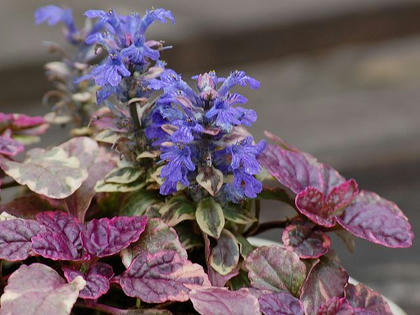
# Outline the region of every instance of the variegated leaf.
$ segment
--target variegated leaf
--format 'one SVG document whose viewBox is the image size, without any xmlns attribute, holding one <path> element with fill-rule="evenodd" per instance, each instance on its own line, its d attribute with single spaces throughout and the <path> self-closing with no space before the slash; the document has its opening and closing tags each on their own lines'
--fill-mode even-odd
<svg viewBox="0 0 420 315">
<path fill-rule="evenodd" d="M 217 239 L 218 239 L 223 228 L 225 224 L 225 220 L 222 208 L 213 198 L 208 198 L 201 201 L 198 205 L 196 212 L 196 219 L 198 224 L 203 232 Z"/>
<path fill-rule="evenodd" d="M 233 271 L 237 265 L 239 261 L 239 247 L 235 237 L 230 231 L 224 229 L 221 234 L 219 239 L 217 241 L 217 245 L 212 249 L 210 257 L 210 264 L 214 269 L 216 271 L 222 275 L 226 275 Z"/>
<path fill-rule="evenodd" d="M 219 170 L 213 167 L 205 167 L 207 168 L 202 168 L 196 178 L 197 183 L 205 189 L 213 196 L 215 196 L 221 188 L 223 184 L 223 173 Z"/>
<path fill-rule="evenodd" d="M 10 176 L 19 183 L 23 185 L 27 185 L 31 190 L 37 193 L 51 198 L 62 199 L 67 197 L 76 191 L 87 177 L 88 173 L 77 157 L 69 155 L 66 151 L 59 147 L 54 147 L 49 150 L 45 150 L 37 148 L 28 151 L 26 160 L 21 163 L 4 159 L 1 163 L 2 168 L 6 174 Z"/>
</svg>

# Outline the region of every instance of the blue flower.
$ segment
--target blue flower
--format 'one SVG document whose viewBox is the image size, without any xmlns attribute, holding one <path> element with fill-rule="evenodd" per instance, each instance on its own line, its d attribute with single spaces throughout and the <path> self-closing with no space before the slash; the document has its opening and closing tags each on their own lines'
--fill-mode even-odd
<svg viewBox="0 0 420 315">
<path fill-rule="evenodd" d="M 263 141 L 255 145 L 251 136 L 236 143 L 234 128 L 238 128 L 242 125 L 250 126 L 257 119 L 255 111 L 236 106 L 247 102 L 246 98 L 236 93 L 229 93 L 230 89 L 236 85 L 249 85 L 255 89 L 259 84 L 257 80 L 245 75 L 243 71 L 235 71 L 227 78 L 218 77 L 214 71 L 193 77 L 196 81 L 196 90 L 192 89 L 177 73 L 167 68 L 158 78 L 149 81 L 149 89 L 163 91 L 147 120 L 146 137 L 153 141 L 152 145 L 160 145 L 162 152 L 161 159 L 168 161 L 160 173 L 165 182 L 161 187 L 161 193 L 168 194 L 177 191 L 177 184 L 181 183 L 185 186 L 189 186 L 189 181 L 197 176 L 197 170 L 206 167 L 215 167 L 225 175 L 234 174 L 233 183 L 225 183 L 220 193 L 227 201 L 238 202 L 246 197 L 253 198 L 261 191 L 261 184 L 253 177 L 261 171 L 257 158 L 266 145 Z"/>
<path fill-rule="evenodd" d="M 80 82 L 87 79 L 94 78 L 96 84 L 102 87 L 106 87 L 109 85 L 112 87 L 117 87 L 121 81 L 122 77 L 127 77 L 131 75 L 130 71 L 126 67 L 122 61 L 119 55 L 113 53 L 106 59 L 105 63 L 97 66 L 92 69 L 91 73 L 76 80 L 76 84 Z"/>
<path fill-rule="evenodd" d="M 75 40 L 74 37 L 77 33 L 77 29 L 74 23 L 71 9 L 67 9 L 63 8 L 53 5 L 46 5 L 48 6 L 41 7 L 36 10 L 34 16 L 36 24 L 40 24 L 45 22 L 52 26 L 57 24 L 61 22 L 65 24 L 67 28 L 67 39 L 72 42 Z"/>
<path fill-rule="evenodd" d="M 231 146 L 227 147 L 227 152 L 231 154 L 232 160 L 230 165 L 233 170 L 242 169 L 248 174 L 253 175 L 258 174 L 260 170 L 260 166 L 257 160 L 258 155 L 264 150 L 266 143 L 262 140 L 256 145 L 252 144 L 253 140 L 252 137 L 247 137 L 239 143 Z"/>
<path fill-rule="evenodd" d="M 171 190 L 176 189 L 176 184 L 179 182 L 185 186 L 189 186 L 189 182 L 187 176 L 188 171 L 195 171 L 195 166 L 191 158 L 191 149 L 187 146 L 175 145 L 168 147 L 162 147 L 161 159 L 169 162 L 162 168 L 161 173 L 161 177 L 165 179 L 166 186 L 161 185 L 161 194 L 167 194 L 174 191 Z"/>
<path fill-rule="evenodd" d="M 258 89 L 260 85 L 259 81 L 251 77 L 246 75 L 244 71 L 233 71 L 224 81 L 220 88 L 219 88 L 218 92 L 220 96 L 226 96 L 229 91 L 236 85 L 245 86 L 247 85 L 253 89 Z"/>
<path fill-rule="evenodd" d="M 233 187 L 236 192 L 236 194 L 248 197 L 249 198 L 256 198 L 258 194 L 262 191 L 262 184 L 253 176 L 241 170 L 236 170 L 233 172 L 234 176 Z"/>
</svg>

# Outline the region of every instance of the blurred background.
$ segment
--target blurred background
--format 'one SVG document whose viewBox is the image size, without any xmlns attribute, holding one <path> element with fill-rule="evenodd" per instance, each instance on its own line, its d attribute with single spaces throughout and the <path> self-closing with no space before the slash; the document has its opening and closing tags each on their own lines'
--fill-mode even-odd
<svg viewBox="0 0 420 315">
<path fill-rule="evenodd" d="M 397 203 L 409 218 L 416 233 L 420 234 L 420 0 L 214 0 L 210 1 L 196 0 L 159 1 L 133 0 L 109 1 L 74 0 L 54 2 L 72 7 L 76 20 L 81 22 L 84 10 L 91 8 L 103 9 L 114 8 L 122 14 L 134 10 L 141 12 L 152 6 L 172 9 L 177 21 L 176 25 L 157 25 L 150 27 L 148 39 L 162 39 L 175 47 L 164 55 L 170 66 L 188 78 L 193 74 L 213 69 L 224 74 L 239 67 L 262 82 L 258 91 L 243 91 L 250 101 L 248 105 L 258 111 L 259 119 L 253 128 L 256 138 L 263 138 L 263 130 L 269 130 L 301 149 L 309 152 L 338 169 L 347 177 L 354 177 L 362 189 L 372 190 Z M 59 29 L 33 25 L 33 12 L 39 6 L 52 3 L 38 0 L 0 0 L 0 110 L 5 112 L 46 113 L 40 99 L 50 86 L 44 77 L 42 64 L 55 58 L 48 54 L 42 40 L 64 43 Z M 333 245 L 341 256 L 345 267 L 353 277 L 376 289 L 399 304 L 410 314 L 420 314 L 420 248 L 417 241 L 412 248 L 391 250 L 358 239 L 355 253 L 349 253 L 338 239 L 333 239 Z M 263 221 L 278 218 L 287 211 L 274 204 L 267 204 L 268 210 L 263 211 Z M 55 128 L 45 141 L 49 143 L 57 143 L 68 136 L 65 131 Z M 281 237 L 280 231 L 271 231 L 262 236 L 278 241 Z"/>
</svg>

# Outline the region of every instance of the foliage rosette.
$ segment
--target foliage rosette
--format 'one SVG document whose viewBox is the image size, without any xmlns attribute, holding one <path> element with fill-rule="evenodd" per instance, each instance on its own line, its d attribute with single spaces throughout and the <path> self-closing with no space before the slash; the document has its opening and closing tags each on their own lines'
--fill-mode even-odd
<svg viewBox="0 0 420 315">
<path fill-rule="evenodd" d="M 46 75 L 55 88 L 44 96 L 44 101 L 52 110 L 43 117 L 0 113 L 0 189 L 23 186 L 15 199 L 0 205 L 1 312 L 9 314 L 70 314 L 103 312 L 113 314 L 169 314 L 173 313 L 224 314 L 329 314 L 391 314 L 391 310 L 382 296 L 362 284 L 353 285 L 332 249 L 330 233 L 337 233 L 351 248 L 353 236 L 391 248 L 405 248 L 412 245 L 414 235 L 407 219 L 397 205 L 371 192 L 360 189 L 354 178 L 347 180 L 331 167 L 290 145 L 271 133 L 265 134 L 274 144 L 256 140 L 247 129 L 257 120 L 256 111 L 244 107 L 248 100 L 234 89 L 240 87 L 259 88 L 260 82 L 242 71 L 236 70 L 224 76 L 214 71 L 199 74 L 187 80 L 166 65 L 162 58 L 169 47 L 161 41 L 146 39 L 146 31 L 154 23 L 175 23 L 172 12 L 161 8 L 147 10 L 143 16 L 136 13 L 121 15 L 115 9 L 85 11 L 86 22 L 83 27 L 76 26 L 71 9 L 48 4 L 35 12 L 35 23 L 64 24 L 64 34 L 73 51 L 49 44 L 62 58 L 45 65 Z M 71 138 L 62 144 L 28 150 L 24 159 L 17 158 L 28 144 L 36 143 L 50 124 L 69 125 Z M 285 203 L 296 211 L 295 217 L 260 223 L 260 216 L 265 198 Z M 277 245 L 254 247 L 247 239 L 271 228 L 281 229 Z"/>
</svg>

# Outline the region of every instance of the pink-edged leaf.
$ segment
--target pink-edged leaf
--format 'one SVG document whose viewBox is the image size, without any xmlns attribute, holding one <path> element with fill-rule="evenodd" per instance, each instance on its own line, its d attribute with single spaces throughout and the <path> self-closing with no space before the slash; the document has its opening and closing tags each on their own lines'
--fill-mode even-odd
<svg viewBox="0 0 420 315">
<path fill-rule="evenodd" d="M 224 287 L 229 280 L 239 275 L 239 266 L 226 275 L 222 275 L 215 270 L 210 266 L 209 267 L 207 271 L 210 282 L 212 286 L 219 287 Z"/>
<path fill-rule="evenodd" d="M 280 292 L 276 293 L 270 293 L 261 295 L 258 299 L 260 307 L 261 312 L 265 315 L 279 315 L 277 314 L 286 315 L 304 315 L 303 304 L 296 298 L 287 292 Z"/>
<path fill-rule="evenodd" d="M 8 125 L 13 118 L 13 114 L 8 114 L 1 112 L 0 113 L 0 122 L 1 126 L 3 125 L 8 126 Z"/>
<path fill-rule="evenodd" d="M 55 270 L 48 266 L 38 263 L 34 263 L 28 266 L 24 265 L 20 266 L 8 279 L 8 283 L 4 290 L 4 294 L 1 297 L 1 314 L 20 315 L 18 314 L 33 315 L 43 314 L 66 315 L 70 314 L 73 305 L 76 301 L 80 291 L 85 285 L 85 281 L 80 277 L 75 278 L 71 283 L 67 283 Z"/>
<path fill-rule="evenodd" d="M 321 163 L 319 165 L 322 184 L 320 190 L 325 194 L 323 195 L 328 195 L 334 188 L 335 187 L 340 185 L 346 181 L 344 177 L 340 174 L 339 175 L 338 171 L 328 165 Z"/>
<path fill-rule="evenodd" d="M 9 219 L 11 220 L 0 221 L 0 259 L 12 261 L 25 260 L 31 253 L 32 244 L 30 239 L 41 231 L 39 223 L 33 220 L 15 219 Z"/>
<path fill-rule="evenodd" d="M 113 255 L 119 252 L 123 249 L 127 247 L 132 243 L 137 241 L 142 233 L 145 229 L 147 221 L 147 216 L 136 216 L 130 217 L 120 216 L 110 219 L 108 218 L 94 219 L 88 222 L 82 232 L 82 239 L 85 249 L 92 255 L 98 257 L 103 257 Z"/>
<path fill-rule="evenodd" d="M 301 289 L 300 298 L 303 303 L 306 314 L 316 314 L 321 306 L 334 297 L 344 297 L 344 288 L 348 280 L 348 275 L 344 269 L 338 264 L 335 257 L 331 257 L 328 255 L 322 257 L 319 262 L 315 263 L 310 271 L 306 280 Z"/>
<path fill-rule="evenodd" d="M 341 214 L 348 205 L 352 202 L 359 192 L 357 184 L 353 179 L 351 179 L 331 188 L 331 186 L 324 186 L 325 192 L 324 193 L 313 187 L 308 187 L 303 191 L 297 194 L 295 202 L 297 208 L 300 212 L 319 225 L 327 227 L 333 227 L 336 223 L 336 216 Z M 329 191 L 328 195 L 324 194 Z"/>
<path fill-rule="evenodd" d="M 236 291 L 231 291 L 225 288 L 215 287 L 209 287 L 205 288 L 199 288 L 195 289 L 190 292 L 190 298 L 195 310 L 202 315 L 234 315 L 238 314 L 249 315 L 258 315 L 260 312 L 257 298 L 250 293 L 248 289 L 243 288 Z"/>
<path fill-rule="evenodd" d="M 122 288 L 126 295 L 139 298 L 146 303 L 162 303 L 168 301 L 188 301 L 190 288 L 198 286 L 211 286 L 208 278 L 203 269 L 200 265 L 191 263 L 190 261 L 182 258 L 174 251 L 163 251 L 152 254 L 143 251 L 138 254 L 130 266 L 120 277 L 119 281 Z"/>
<path fill-rule="evenodd" d="M 37 219 L 40 224 L 45 227 L 46 231 L 38 234 L 38 235 L 32 238 L 32 247 L 34 252 L 44 257 L 56 260 L 86 260 L 90 258 L 88 254 L 84 250 L 81 239 L 81 234 L 82 226 L 77 219 L 63 212 L 58 211 L 52 212 L 49 211 L 38 214 Z"/>
<path fill-rule="evenodd" d="M 62 148 L 71 156 L 75 156 L 79 159 L 81 163 L 88 171 L 88 177 L 79 188 L 71 195 L 65 199 L 66 204 L 69 211 L 72 215 L 76 217 L 82 222 L 84 222 L 86 212 L 95 194 L 95 186 L 98 181 L 104 178 L 106 174 L 113 169 L 117 165 L 111 154 L 104 149 L 99 147 L 95 140 L 87 137 L 76 137 L 65 143 L 60 146 Z"/>
<path fill-rule="evenodd" d="M 326 202 L 329 208 L 333 211 L 334 215 L 339 215 L 342 210 L 351 203 L 358 194 L 359 193 L 358 186 L 355 180 L 351 179 L 347 181 L 342 183 L 337 186 L 334 186 L 327 196 L 326 198 Z"/>
<path fill-rule="evenodd" d="M 354 200 L 352 204 L 348 206 L 340 217 L 337 217 L 338 223 L 354 235 L 368 240 L 374 243 L 393 248 L 405 248 L 411 246 L 414 238 L 411 226 L 408 220 L 396 204 L 383 198 L 372 192 L 362 191 Z"/>
<path fill-rule="evenodd" d="M 211 251 L 209 262 L 212 268 L 216 271 L 223 276 L 227 275 L 233 271 L 237 267 L 239 260 L 240 255 L 238 242 L 235 237 L 231 232 L 226 229 L 224 229 L 221 234 L 219 239 L 217 240 L 217 244 Z"/>
<path fill-rule="evenodd" d="M 331 243 L 330 239 L 327 234 L 323 232 L 318 230 L 314 230 L 314 224 L 307 222 L 296 222 L 296 224 L 291 224 L 285 228 L 282 235 L 282 239 L 285 246 L 290 249 L 297 253 L 299 257 L 303 259 L 314 258 L 318 258 L 328 252 Z"/>
<path fill-rule="evenodd" d="M 13 114 L 13 118 L 12 127 L 19 129 L 24 128 L 28 128 L 37 126 L 43 124 L 47 123 L 46 122 L 44 118 L 40 116 L 28 116 L 24 114 Z"/>
<path fill-rule="evenodd" d="M 348 284 L 345 291 L 346 296 L 347 300 L 353 308 L 357 311 L 365 311 L 372 312 L 372 314 L 393 315 L 388 304 L 380 294 L 363 285 L 359 283 L 358 285 Z"/>
<path fill-rule="evenodd" d="M 295 204 L 298 210 L 307 217 L 314 222 L 319 225 L 327 227 L 333 227 L 336 223 L 336 219 L 332 214 L 333 210 L 331 210 L 326 202 L 325 197 L 323 193 L 317 189 L 313 187 L 307 187 L 306 189 L 296 195 Z"/>
<path fill-rule="evenodd" d="M 89 268 L 89 270 L 85 273 L 80 272 L 80 271 L 64 267 L 63 268 L 64 275 L 68 282 L 73 281 L 77 276 L 81 276 L 86 282 L 86 286 L 79 292 L 79 297 L 85 299 L 97 299 L 101 296 L 108 292 L 110 285 L 110 280 L 114 275 L 112 267 L 108 264 L 99 262 Z"/>
<path fill-rule="evenodd" d="M 3 155 L 11 157 L 15 156 L 20 153 L 24 150 L 24 145 L 19 142 L 15 140 L 10 137 L 10 133 L 6 133 L 2 135 L 0 135 L 0 155 Z"/>
<path fill-rule="evenodd" d="M 353 307 L 349 304 L 345 297 L 339 298 L 341 297 L 333 297 L 324 304 L 320 306 L 317 315 L 355 315 Z M 358 314 L 361 315 L 363 314 Z"/>
<path fill-rule="evenodd" d="M 245 262 L 245 266 L 248 271 L 248 276 L 253 287 L 263 290 L 269 290 L 277 292 L 287 290 L 296 296 L 306 276 L 306 267 L 297 254 L 279 245 L 274 245 L 272 246 L 263 246 L 256 249 L 248 256 Z"/>
<path fill-rule="evenodd" d="M 122 261 L 126 268 L 128 268 L 132 261 L 142 250 L 152 254 L 164 250 L 173 250 L 177 252 L 181 258 L 186 259 L 188 258 L 187 252 L 183 247 L 175 230 L 160 219 L 158 218 L 153 218 L 148 220 L 146 228 L 138 241 L 121 251 L 121 255 Z"/>
<path fill-rule="evenodd" d="M 284 149 L 277 145 L 267 144 L 265 150 L 260 154 L 258 159 L 260 164 L 284 186 L 288 188 L 295 193 L 298 193 L 311 186 L 322 189 L 322 186 L 320 170 L 320 164 L 311 155 L 296 151 L 291 151 Z"/>
</svg>

